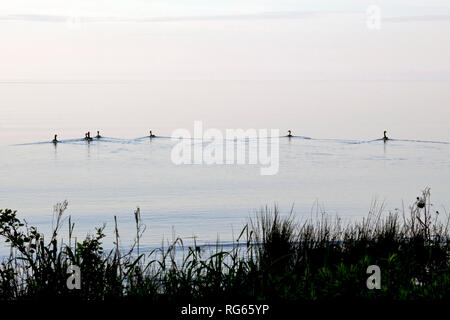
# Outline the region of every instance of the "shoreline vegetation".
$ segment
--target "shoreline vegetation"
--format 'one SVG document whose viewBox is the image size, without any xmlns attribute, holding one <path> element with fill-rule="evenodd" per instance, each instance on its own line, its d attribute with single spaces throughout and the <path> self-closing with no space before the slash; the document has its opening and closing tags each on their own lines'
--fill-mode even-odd
<svg viewBox="0 0 450 320">
<path fill-rule="evenodd" d="M 177 253 L 184 240 L 178 238 L 168 247 L 145 253 L 140 252 L 140 239 L 145 229 L 138 208 L 135 212 L 136 231 L 134 243 L 126 253 L 119 249 L 119 233 L 116 220 L 114 248 L 108 251 L 103 248 L 104 227 L 96 228 L 96 232 L 81 241 L 72 238 L 74 227 L 69 215 L 69 240 L 63 243 L 58 238 L 68 201 L 55 205 L 54 230 L 47 240 L 36 228 L 19 219 L 16 212 L 9 209 L 0 210 L 0 237 L 11 246 L 10 255 L 0 263 L 0 302 L 34 301 L 52 298 L 85 301 L 145 301 L 152 304 L 169 304 L 183 301 L 220 303 L 233 300 L 289 303 L 296 302 L 357 300 L 364 301 L 445 301 L 450 299 L 450 256 L 449 215 L 433 211 L 429 189 L 425 189 L 413 204 L 402 211 L 383 215 L 383 206 L 373 205 L 367 217 L 360 221 L 343 225 L 340 219 L 324 215 L 318 219 L 300 223 L 292 215 L 281 216 L 277 207 L 263 209 L 245 225 L 231 248 L 222 248 L 219 243 L 212 252 L 206 252 L 195 244 Z M 368 289 L 367 282 L 370 275 L 366 271 L 371 264 L 380 268 L 380 289 Z M 79 288 L 69 289 L 69 266 L 79 267 Z"/>
</svg>

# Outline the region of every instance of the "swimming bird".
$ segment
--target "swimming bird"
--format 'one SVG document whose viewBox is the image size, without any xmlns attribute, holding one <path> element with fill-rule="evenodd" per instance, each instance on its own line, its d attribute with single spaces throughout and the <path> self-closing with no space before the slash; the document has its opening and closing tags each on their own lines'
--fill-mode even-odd
<svg viewBox="0 0 450 320">
<path fill-rule="evenodd" d="M 99 139 L 101 138 L 101 136 L 99 132 L 100 131 L 97 131 L 97 135 L 96 138 Z"/>
<path fill-rule="evenodd" d="M 85 133 L 85 140 L 90 141 L 94 140 L 90 137 L 90 132 L 86 132 L 88 133 Z"/>
<path fill-rule="evenodd" d="M 152 130 L 150 130 L 149 133 L 149 137 L 151 138 L 156 137 L 153 133 L 152 135 Z"/>
<path fill-rule="evenodd" d="M 388 141 L 389 139 L 386 134 L 387 132 L 388 131 L 384 131 L 384 135 L 383 139 L 386 143 L 387 139 Z"/>
<path fill-rule="evenodd" d="M 55 143 L 55 144 L 59 142 L 57 139 L 57 135 L 55 133 L 53 141 L 51 142 Z"/>
<path fill-rule="evenodd" d="M 291 130 L 288 130 L 288 134 L 287 137 L 291 137 L 294 135 L 291 134 Z"/>
</svg>

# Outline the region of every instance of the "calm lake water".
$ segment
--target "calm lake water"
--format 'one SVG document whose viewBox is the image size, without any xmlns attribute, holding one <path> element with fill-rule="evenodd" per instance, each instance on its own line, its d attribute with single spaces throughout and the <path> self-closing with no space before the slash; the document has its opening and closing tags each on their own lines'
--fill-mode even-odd
<svg viewBox="0 0 450 320">
<path fill-rule="evenodd" d="M 134 234 L 133 210 L 139 205 L 147 230 L 141 243 L 149 248 L 160 246 L 163 239 L 172 239 L 173 235 L 180 236 L 189 242 L 194 236 L 200 244 L 219 240 L 227 242 L 238 235 L 243 224 L 262 206 L 278 204 L 283 213 L 289 212 L 291 205 L 296 218 L 308 218 L 316 214 L 317 204 L 322 211 L 351 220 L 367 214 L 374 199 L 386 202 L 386 210 L 405 207 L 413 202 L 423 188 L 430 186 L 435 209 L 449 208 L 450 143 L 407 140 L 393 140 L 386 143 L 378 140 L 366 141 L 331 139 L 280 138 L 280 166 L 278 175 L 260 176 L 259 165 L 174 165 L 169 157 L 176 142 L 167 137 L 126 139 L 107 137 L 89 143 L 81 139 L 64 139 L 56 146 L 49 142 L 32 141 L 22 144 L 3 144 L 0 160 L 0 207 L 18 210 L 19 216 L 47 233 L 52 226 L 52 205 L 67 199 L 69 204 L 66 216 L 71 215 L 76 225 L 76 235 L 81 238 L 105 222 L 110 242 L 116 214 L 124 246 L 130 243 Z M 62 236 L 66 235 L 67 223 Z"/>
<path fill-rule="evenodd" d="M 277 205 L 284 214 L 293 206 L 293 214 L 301 220 L 322 211 L 350 220 L 366 216 L 374 200 L 386 203 L 386 211 L 407 208 L 426 187 L 431 188 L 433 202 L 439 211 L 449 210 L 450 152 L 449 108 L 450 104 L 450 10 L 448 0 L 378 1 L 345 0 L 265 1 L 230 0 L 226 1 L 86 1 L 79 5 L 70 1 L 24 1 L 19 3 L 4 0 L 0 5 L 0 36 L 3 44 L 0 56 L 0 207 L 18 210 L 19 216 L 46 233 L 52 228 L 52 206 L 67 199 L 69 206 L 66 213 L 76 224 L 75 234 L 79 239 L 105 222 L 109 245 L 116 215 L 123 245 L 127 246 L 134 237 L 134 211 L 139 205 L 147 230 L 141 243 L 149 248 L 159 246 L 164 239 L 181 236 L 188 242 L 195 236 L 199 243 L 231 240 L 260 207 Z M 280 165 L 278 175 L 262 176 L 258 165 L 174 165 L 170 157 L 175 142 L 168 138 L 175 129 L 184 128 L 192 131 L 195 120 L 203 121 L 205 128 L 228 129 L 279 129 L 282 135 L 290 129 L 297 135 L 311 138 L 280 138 Z M 98 129 L 106 138 L 88 143 L 81 139 L 87 131 L 95 134 Z M 393 139 L 385 144 L 380 140 L 385 129 Z M 160 137 L 152 140 L 144 137 L 150 129 Z M 50 141 L 55 133 L 61 141 L 56 147 Z M 379 13 L 378 18 L 370 15 L 371 7 Z M 379 27 L 368 24 L 374 17 Z M 61 236 L 67 238 L 67 223 Z"/>
</svg>

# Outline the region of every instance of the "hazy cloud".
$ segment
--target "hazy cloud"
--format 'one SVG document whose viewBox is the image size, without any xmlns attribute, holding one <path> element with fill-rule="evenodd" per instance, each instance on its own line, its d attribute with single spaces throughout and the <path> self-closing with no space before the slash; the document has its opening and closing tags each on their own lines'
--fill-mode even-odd
<svg viewBox="0 0 450 320">
<path fill-rule="evenodd" d="M 27 21 L 44 22 L 59 23 L 66 22 L 68 19 L 75 18 L 84 23 L 109 23 L 113 22 L 132 23 L 172 22 L 189 21 L 215 21 L 240 20 L 299 19 L 312 18 L 329 14 L 358 14 L 363 16 L 367 15 L 365 11 L 296 11 L 268 12 L 244 14 L 205 15 L 179 16 L 147 17 L 140 18 L 118 17 L 109 16 L 101 17 L 83 16 L 74 14 L 72 15 L 53 15 L 31 14 L 0 15 L 0 21 Z M 425 15 L 421 16 L 412 16 L 382 17 L 382 22 L 391 22 L 395 23 L 406 22 L 435 21 L 450 21 L 450 15 Z"/>
<path fill-rule="evenodd" d="M 431 21 L 450 21 L 450 15 L 426 15 L 422 16 L 413 16 L 393 17 L 383 17 L 382 20 L 384 22 L 410 22 Z"/>
<path fill-rule="evenodd" d="M 349 13 L 356 13 L 358 12 L 334 11 L 288 11 L 286 12 L 267 12 L 251 14 L 235 14 L 213 15 L 183 16 L 174 16 L 137 18 L 115 17 L 93 17 L 70 15 L 46 15 L 26 14 L 8 15 L 0 16 L 0 20 L 7 21 L 28 21 L 51 22 L 64 22 L 75 16 L 82 22 L 132 22 L 139 23 L 162 22 L 195 21 L 206 21 L 229 20 L 253 20 L 276 19 L 298 19 L 314 17 L 326 14 Z"/>
</svg>

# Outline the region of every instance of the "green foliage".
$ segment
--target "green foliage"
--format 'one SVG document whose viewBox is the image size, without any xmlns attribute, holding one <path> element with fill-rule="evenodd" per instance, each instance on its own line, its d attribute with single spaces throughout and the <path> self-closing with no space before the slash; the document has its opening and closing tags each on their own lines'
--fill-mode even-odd
<svg viewBox="0 0 450 320">
<path fill-rule="evenodd" d="M 450 276 L 449 267 L 450 240 L 447 225 L 433 218 L 428 190 L 410 208 L 410 217 L 401 219 L 396 212 L 382 219 L 381 210 L 375 204 L 368 217 L 361 222 L 342 226 L 340 218 L 333 220 L 326 216 L 300 223 L 290 215 L 282 218 L 276 207 L 272 210 L 265 208 L 242 231 L 232 248 L 226 250 L 218 244 L 212 254 L 196 245 L 184 249 L 183 241 L 178 239 L 168 247 L 143 254 L 139 252 L 139 239 L 145 229 L 140 217 L 139 207 L 135 212 L 136 228 L 135 243 L 128 252 L 122 252 L 118 246 L 119 235 L 116 224 L 114 248 L 107 252 L 102 246 L 104 226 L 80 242 L 70 238 L 74 227 L 69 217 L 70 243 L 59 243 L 57 237 L 67 202 L 55 205 L 54 230 L 48 242 L 35 227 L 29 227 L 17 217 L 17 211 L 0 210 L 0 234 L 11 247 L 11 255 L 0 264 L 0 300 L 38 299 L 52 297 L 88 300 L 141 299 L 155 303 L 174 302 L 184 299 L 191 301 L 222 301 L 241 299 L 288 301 L 335 300 L 339 299 L 442 300 L 449 299 Z M 367 277 L 366 270 L 369 265 L 378 265 L 381 270 L 381 290 L 368 290 L 366 284 Z M 78 265 L 81 271 L 81 290 L 69 290 L 66 285 L 68 265 Z"/>
</svg>

